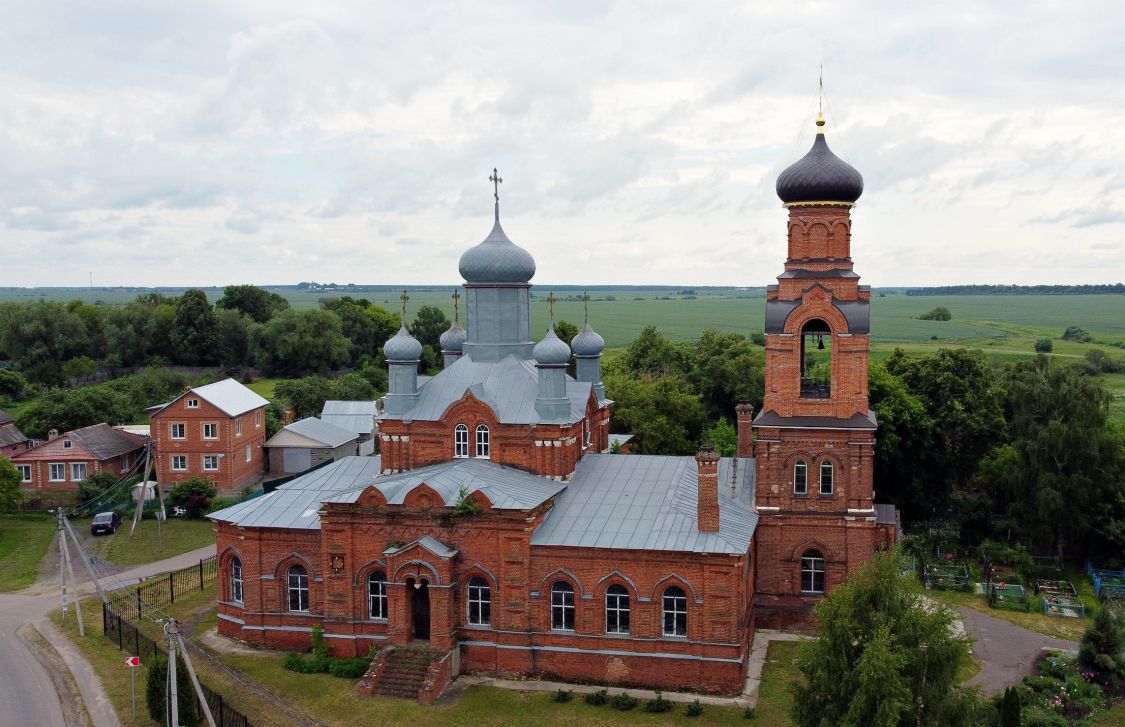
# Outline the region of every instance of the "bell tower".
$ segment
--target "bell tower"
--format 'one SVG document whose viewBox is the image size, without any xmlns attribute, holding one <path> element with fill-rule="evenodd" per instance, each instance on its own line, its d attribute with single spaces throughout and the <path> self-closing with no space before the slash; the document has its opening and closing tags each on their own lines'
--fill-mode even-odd
<svg viewBox="0 0 1125 727">
<path fill-rule="evenodd" d="M 876 512 L 873 505 L 872 460 L 877 420 L 868 407 L 870 287 L 861 285 L 853 267 L 850 211 L 864 190 L 860 173 L 833 153 L 826 144 L 824 115 L 818 115 L 816 136 L 810 152 L 780 174 L 775 188 L 788 213 L 786 261 L 775 285 L 768 286 L 765 319 L 765 391 L 763 407 L 753 423 L 756 464 L 756 506 L 759 513 L 755 602 L 760 625 L 783 625 L 804 618 L 813 604 L 874 552 Z"/>
</svg>

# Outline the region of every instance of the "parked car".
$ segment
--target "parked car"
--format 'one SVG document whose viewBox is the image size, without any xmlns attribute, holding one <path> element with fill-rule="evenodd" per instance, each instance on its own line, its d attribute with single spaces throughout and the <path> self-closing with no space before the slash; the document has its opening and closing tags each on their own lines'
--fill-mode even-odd
<svg viewBox="0 0 1125 727">
<path fill-rule="evenodd" d="M 120 525 L 122 521 L 121 515 L 116 512 L 104 512 L 96 515 L 91 522 L 91 534 L 95 536 L 104 533 L 113 534 Z"/>
</svg>

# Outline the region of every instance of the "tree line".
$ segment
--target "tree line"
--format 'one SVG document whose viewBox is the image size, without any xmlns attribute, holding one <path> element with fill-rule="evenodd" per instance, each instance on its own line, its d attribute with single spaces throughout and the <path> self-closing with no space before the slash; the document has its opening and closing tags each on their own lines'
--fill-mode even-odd
<svg viewBox="0 0 1125 727">
<path fill-rule="evenodd" d="M 1125 294 L 1125 284 L 1112 284 L 1054 285 L 965 285 L 924 287 L 907 289 L 904 293 L 908 296 L 962 295 L 1061 295 L 1116 294 Z"/>
</svg>

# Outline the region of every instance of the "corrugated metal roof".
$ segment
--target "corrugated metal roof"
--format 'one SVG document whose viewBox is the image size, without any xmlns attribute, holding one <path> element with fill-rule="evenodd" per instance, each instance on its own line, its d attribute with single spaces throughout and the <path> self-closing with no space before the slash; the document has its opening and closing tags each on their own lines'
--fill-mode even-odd
<svg viewBox="0 0 1125 727">
<path fill-rule="evenodd" d="M 762 410 L 752 422 L 755 427 L 803 428 L 818 429 L 849 429 L 872 430 L 877 427 L 876 414 L 869 409 L 866 415 L 857 413 L 848 418 L 841 418 L 829 416 L 782 416 L 771 410 L 767 411 Z"/>
<path fill-rule="evenodd" d="M 633 438 L 634 434 L 618 434 L 610 433 L 608 436 L 608 441 L 611 447 L 615 444 L 622 446 L 629 442 Z"/>
<path fill-rule="evenodd" d="M 248 527 L 292 528 L 299 529 L 321 529 L 318 513 L 321 504 L 331 493 L 356 488 L 362 490 L 377 477 L 381 469 L 381 457 L 352 457 L 343 458 L 284 484 L 272 492 L 212 513 L 207 517 Z"/>
<path fill-rule="evenodd" d="M 25 442 L 29 439 L 13 424 L 0 426 L 0 446 L 6 446 Z"/>
<path fill-rule="evenodd" d="M 286 433 L 293 434 L 326 447 L 333 448 L 356 439 L 357 434 L 314 417 L 306 418 L 289 424 L 267 441 L 264 446 L 302 446 L 302 443 L 286 437 Z"/>
<path fill-rule="evenodd" d="M 876 522 L 880 524 L 896 524 L 896 508 L 894 504 L 876 503 L 874 507 L 876 511 Z"/>
<path fill-rule="evenodd" d="M 419 395 L 416 405 L 400 418 L 427 421 L 439 421 L 450 405 L 462 399 L 467 392 L 488 405 L 501 423 L 520 424 L 538 424 L 542 420 L 534 408 L 538 391 L 537 371 L 534 362 L 510 355 L 499 361 L 477 361 L 465 354 L 455 362 L 419 387 Z M 586 404 L 591 392 L 591 383 L 579 382 L 567 376 L 567 396 L 570 402 L 571 411 L 567 424 L 577 421 L 585 416 Z"/>
<path fill-rule="evenodd" d="M 2 410 L 0 410 L 0 425 L 2 425 L 13 421 L 12 417 Z"/>
<path fill-rule="evenodd" d="M 536 507 L 566 488 L 566 484 L 482 459 L 470 458 L 454 460 L 396 474 L 386 475 L 370 483 L 377 487 L 391 505 L 402 504 L 407 494 L 423 481 L 442 497 L 446 506 L 457 505 L 462 487 L 470 494 L 479 490 L 492 504 L 493 509 L 526 510 Z M 361 489 L 336 494 L 324 501 L 351 503 L 363 493 Z"/>
<path fill-rule="evenodd" d="M 420 546 L 425 548 L 439 557 L 448 558 L 458 553 L 458 549 L 449 546 L 428 535 L 423 536 L 401 547 L 391 547 L 384 550 L 384 554 L 391 554 L 409 549 L 415 546 Z"/>
<path fill-rule="evenodd" d="M 331 400 L 325 402 L 321 414 L 321 420 L 358 434 L 371 434 L 374 429 L 374 418 L 376 411 L 376 404 L 375 400 L 367 401 L 353 401 Z"/>
<path fill-rule="evenodd" d="M 754 461 L 749 458 L 721 460 L 719 470 L 720 530 L 714 533 L 699 533 L 697 517 L 697 466 L 694 457 L 595 454 L 584 457 L 578 464 L 572 480 L 532 538 L 532 545 L 541 545 L 740 554 L 747 552 L 759 517 L 753 509 Z"/>
<path fill-rule="evenodd" d="M 232 378 L 228 378 L 221 381 L 192 389 L 194 393 L 231 416 L 236 416 L 260 407 L 268 405 L 268 401 L 247 387 Z"/>
</svg>

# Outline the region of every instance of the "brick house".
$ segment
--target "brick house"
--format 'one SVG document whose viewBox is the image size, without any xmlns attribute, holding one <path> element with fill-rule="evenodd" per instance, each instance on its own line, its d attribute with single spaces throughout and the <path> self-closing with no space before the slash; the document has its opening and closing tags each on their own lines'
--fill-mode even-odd
<svg viewBox="0 0 1125 727">
<path fill-rule="evenodd" d="M 854 318 L 858 289 L 838 286 L 839 295 L 825 298 L 822 269 L 850 268 L 850 257 L 827 267 L 801 258 L 786 264 L 784 306 L 767 308 L 766 408 L 756 420 L 749 404 L 738 407 L 738 453 L 724 458 L 705 445 L 695 456 L 610 455 L 609 422 L 612 406 L 601 383 L 600 364 L 604 343 L 588 322 L 568 347 L 550 328 L 537 344 L 529 333 L 529 289 L 535 261 L 504 234 L 497 215 L 489 238 L 461 256 L 468 329 L 457 322 L 440 338 L 446 367 L 432 379 L 417 375 L 422 348 L 403 327 L 383 348 L 389 369 L 389 392 L 379 403 L 380 458 L 349 457 L 302 476 L 267 495 L 214 513 L 220 563 L 219 632 L 279 650 L 307 648 L 311 626 L 320 624 L 336 655 L 366 654 L 371 645 L 400 647 L 380 651 L 360 691 L 381 691 L 388 673 L 401 693 L 409 645 L 424 641 L 436 650 L 424 678 L 406 692 L 428 702 L 460 671 L 723 693 L 742 691 L 756 621 L 783 623 L 806 617 L 811 605 L 875 552 L 879 516 L 871 504 L 870 446 L 875 430 L 856 366 L 866 375 L 866 342 L 836 342 L 859 334 L 859 324 L 846 329 L 838 303 Z M 818 398 L 811 407 L 802 401 L 802 379 L 822 375 L 783 332 L 804 327 L 814 313 L 828 320 L 826 351 L 847 350 L 832 367 L 832 390 L 807 386 Z M 805 176 L 815 182 L 823 165 L 819 137 Z M 819 199 L 842 199 L 845 214 L 859 193 L 849 188 Z M 787 479 L 798 458 L 806 464 L 799 484 Z M 808 495 L 809 471 L 820 473 L 813 494 Z M 574 378 L 565 372 L 572 353 L 577 361 Z"/>
<path fill-rule="evenodd" d="M 57 435 L 53 432 L 48 440 L 10 457 L 22 476 L 22 488 L 30 494 L 77 492 L 78 484 L 94 473 L 107 472 L 117 477 L 141 469 L 138 465 L 150 438 L 113 428 L 103 423 Z"/>
<path fill-rule="evenodd" d="M 0 410 L 0 456 L 11 458 L 17 454 L 29 448 L 32 444 L 31 440 L 22 433 L 13 420 L 6 412 Z"/>
<path fill-rule="evenodd" d="M 231 493 L 243 485 L 255 481 L 265 470 L 264 444 L 266 436 L 265 409 L 268 401 L 234 379 L 230 378 L 207 385 L 188 389 L 173 401 L 149 409 L 151 435 L 155 444 L 157 480 L 167 487 L 188 477 L 199 476 L 212 480 L 221 493 Z"/>
</svg>

